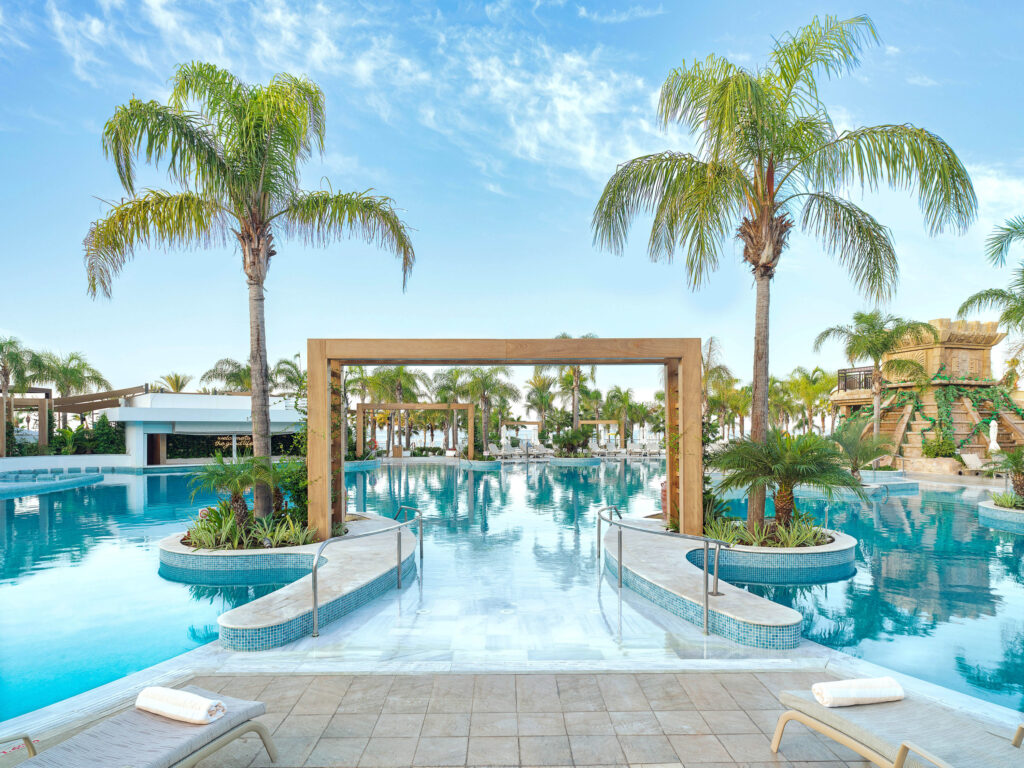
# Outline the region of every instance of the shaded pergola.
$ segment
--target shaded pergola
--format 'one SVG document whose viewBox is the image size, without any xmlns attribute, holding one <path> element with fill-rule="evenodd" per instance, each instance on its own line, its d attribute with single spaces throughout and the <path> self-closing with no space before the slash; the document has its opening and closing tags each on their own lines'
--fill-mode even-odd
<svg viewBox="0 0 1024 768">
<path fill-rule="evenodd" d="M 620 447 L 625 450 L 626 444 L 625 437 L 624 420 L 608 419 L 580 419 L 580 425 L 604 425 L 608 426 L 617 425 L 619 428 L 619 440 L 621 444 Z"/>
<path fill-rule="evenodd" d="M 356 437 L 357 445 L 356 456 L 362 456 L 364 452 L 365 440 L 365 421 L 364 417 L 366 411 L 401 411 L 424 410 L 446 410 L 454 412 L 458 410 L 468 410 L 468 459 L 474 459 L 474 425 L 475 403 L 431 403 L 403 402 L 401 403 L 359 403 L 356 407 Z"/>
<path fill-rule="evenodd" d="M 331 428 L 335 408 L 340 416 L 340 404 L 331 392 L 339 390 L 343 365 L 663 365 L 666 390 L 667 522 L 678 524 L 683 533 L 703 534 L 701 394 L 701 354 L 699 338 L 580 338 L 572 339 L 307 339 L 308 387 L 308 503 L 309 526 L 316 528 L 320 540 L 330 535 L 332 516 L 332 491 L 344 495 L 344 457 L 340 435 L 333 438 Z M 331 471 L 333 463 L 341 472 Z"/>
</svg>

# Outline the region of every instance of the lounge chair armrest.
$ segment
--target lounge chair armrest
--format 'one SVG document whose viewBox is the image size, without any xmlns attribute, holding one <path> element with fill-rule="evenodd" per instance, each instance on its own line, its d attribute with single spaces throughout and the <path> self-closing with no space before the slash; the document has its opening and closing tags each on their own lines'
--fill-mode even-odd
<svg viewBox="0 0 1024 768">
<path fill-rule="evenodd" d="M 1020 748 L 1024 742 L 1024 724 L 1021 724 L 1017 729 L 1013 738 L 1012 743 L 1014 747 Z"/>
<path fill-rule="evenodd" d="M 894 768 L 903 768 L 908 757 L 911 752 L 915 753 L 926 760 L 939 768 L 953 768 L 950 764 L 916 745 L 910 742 L 903 742 L 900 746 L 893 764 Z"/>
<path fill-rule="evenodd" d="M 0 744 L 3 744 L 19 740 L 23 742 L 29 756 L 32 757 L 36 755 L 37 751 L 33 743 L 30 735 L 26 734 L 16 734 L 0 738 Z"/>
</svg>

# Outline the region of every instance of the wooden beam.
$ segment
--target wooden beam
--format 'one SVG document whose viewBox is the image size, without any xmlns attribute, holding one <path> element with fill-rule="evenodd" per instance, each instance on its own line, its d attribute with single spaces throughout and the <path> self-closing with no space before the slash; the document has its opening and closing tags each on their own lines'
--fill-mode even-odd
<svg viewBox="0 0 1024 768">
<path fill-rule="evenodd" d="M 701 371 L 702 359 L 699 341 L 687 343 L 687 349 L 680 361 L 679 384 L 679 401 L 681 442 L 680 455 L 680 484 L 681 532 L 690 535 L 703 535 L 703 487 L 702 400 Z"/>
<path fill-rule="evenodd" d="M 58 413 L 69 413 L 82 414 L 102 409 L 119 407 L 120 403 L 119 399 L 107 400 L 88 402 L 77 404 L 62 404 L 59 400 L 54 400 L 53 410 Z"/>
<path fill-rule="evenodd" d="M 344 481 L 343 468 L 343 431 L 346 427 L 345 420 L 341 418 L 341 362 L 331 360 L 329 365 L 330 371 L 330 398 L 331 416 L 330 421 L 332 438 L 331 443 L 332 507 L 332 526 L 337 523 L 343 523 L 344 512 L 343 507 L 346 486 Z M 335 434 L 335 417 L 336 413 L 341 422 Z"/>
<path fill-rule="evenodd" d="M 407 403 L 360 403 L 359 405 L 365 408 L 370 408 L 376 410 L 444 410 L 467 409 L 472 407 L 473 403 L 425 403 L 409 402 Z"/>
<path fill-rule="evenodd" d="M 538 421 L 524 421 L 502 421 L 500 426 L 540 426 L 542 422 Z"/>
<path fill-rule="evenodd" d="M 365 417 L 365 407 L 363 403 L 358 403 L 356 409 L 356 439 L 357 443 L 356 450 L 356 455 L 361 458 L 365 452 Z"/>
<path fill-rule="evenodd" d="M 7 410 L 8 408 L 7 399 L 0 395 L 0 458 L 6 457 L 7 453 L 6 439 L 7 433 L 6 425 L 7 423 Z"/>
<path fill-rule="evenodd" d="M 310 339 L 307 343 L 307 411 L 307 437 L 308 525 L 316 529 L 316 539 L 322 541 L 330 536 L 331 507 L 330 406 L 328 362 L 324 340 Z"/>
<path fill-rule="evenodd" d="M 71 405 L 90 402 L 92 400 L 109 400 L 137 394 L 143 394 L 148 392 L 148 385 L 142 385 L 134 387 L 63 397 L 53 398 L 54 405 Z"/>
<path fill-rule="evenodd" d="M 675 530 L 680 524 L 680 504 L 681 500 L 680 479 L 680 461 L 679 454 L 680 444 L 679 421 L 679 359 L 665 361 L 665 371 L 666 447 L 666 498 L 668 507 L 665 511 L 665 525 Z"/>
<path fill-rule="evenodd" d="M 475 452 L 475 407 L 471 403 L 468 412 L 468 424 L 467 433 L 468 439 L 467 456 L 470 461 L 474 460 Z"/>
<path fill-rule="evenodd" d="M 48 446 L 48 422 L 49 398 L 43 398 L 38 405 L 38 418 L 39 422 L 38 433 L 38 444 L 40 448 L 44 448 Z"/>
<path fill-rule="evenodd" d="M 670 338 L 625 339 L 597 338 L 593 339 L 325 339 L 327 357 L 347 363 L 364 363 L 503 364 L 527 365 L 563 363 L 624 364 L 659 364 L 669 357 L 677 357 L 686 339 Z"/>
</svg>

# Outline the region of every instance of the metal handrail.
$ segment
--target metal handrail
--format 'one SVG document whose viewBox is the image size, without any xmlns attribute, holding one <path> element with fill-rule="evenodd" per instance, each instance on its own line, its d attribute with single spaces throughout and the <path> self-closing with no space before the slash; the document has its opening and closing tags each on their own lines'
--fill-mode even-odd
<svg viewBox="0 0 1024 768">
<path fill-rule="evenodd" d="M 337 536 L 329 538 L 322 542 L 317 551 L 312 568 L 312 616 L 313 620 L 312 637 L 319 637 L 318 602 L 318 568 L 321 555 L 327 546 L 338 541 L 349 541 L 394 531 L 396 532 L 397 568 L 397 588 L 402 589 L 402 554 L 401 529 L 418 521 L 418 541 L 420 560 L 422 564 L 424 547 L 423 542 L 423 516 L 418 508 L 403 505 L 397 509 L 395 520 L 402 511 L 415 513 L 411 519 L 406 515 L 406 521 L 389 526 L 362 533 Z"/>
<path fill-rule="evenodd" d="M 624 528 L 649 534 L 694 540 L 703 542 L 704 555 L 703 560 L 703 630 L 705 635 L 709 635 L 709 596 L 721 596 L 719 589 L 719 558 L 721 547 L 732 548 L 732 543 L 708 537 L 669 531 L 662 531 L 622 522 L 622 514 L 616 505 L 609 505 L 597 510 L 597 521 L 598 557 L 600 558 L 602 541 L 601 530 L 602 522 L 618 527 L 617 537 L 618 587 L 621 591 L 623 578 L 622 541 L 622 532 Z M 715 544 L 714 567 L 714 589 L 709 591 L 709 552 L 711 544 Z M 619 520 L 612 520 L 611 511 L 618 516 Z M 609 513 L 607 517 L 603 516 L 605 512 Z"/>
</svg>

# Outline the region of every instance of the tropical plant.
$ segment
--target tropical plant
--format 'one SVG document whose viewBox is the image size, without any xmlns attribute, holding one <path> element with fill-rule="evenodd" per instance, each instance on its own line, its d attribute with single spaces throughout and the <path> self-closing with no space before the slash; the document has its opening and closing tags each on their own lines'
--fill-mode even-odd
<svg viewBox="0 0 1024 768">
<path fill-rule="evenodd" d="M 763 443 L 747 438 L 734 441 L 710 456 L 710 466 L 723 472 L 724 476 L 716 488 L 719 493 L 740 489 L 748 494 L 756 487 L 773 493 L 775 507 L 775 525 L 789 526 L 795 508 L 795 488 L 799 485 L 818 489 L 830 500 L 838 488 L 850 488 L 863 498 L 864 494 L 859 482 L 845 469 L 844 460 L 839 448 L 834 442 L 812 432 L 794 436 L 777 429 L 771 429 Z M 748 513 L 748 529 L 752 534 L 764 521 L 749 518 Z"/>
<path fill-rule="evenodd" d="M 159 245 L 178 248 L 220 246 L 233 238 L 238 244 L 249 295 L 252 430 L 255 457 L 270 457 L 271 451 L 268 369 L 263 291 L 279 233 L 302 238 L 308 244 L 321 245 L 353 235 L 395 254 L 402 261 L 403 285 L 415 261 L 411 240 L 390 199 L 363 192 L 306 191 L 300 188 L 300 165 L 314 149 L 323 152 L 325 131 L 324 95 L 319 87 L 307 78 L 278 73 L 265 85 L 244 83 L 228 71 L 208 63 L 194 62 L 180 66 L 172 77 L 169 104 L 133 99 L 117 109 L 103 129 L 103 152 L 113 159 L 122 185 L 130 198 L 112 206 L 106 217 L 93 223 L 84 241 L 89 293 L 110 295 L 112 281 L 140 246 Z M 181 191 L 135 190 L 135 167 L 138 155 L 155 164 L 166 158 L 169 177 Z M 268 515 L 271 503 L 269 489 L 262 485 L 255 489 L 256 517 Z"/>
<path fill-rule="evenodd" d="M 843 342 L 845 355 L 852 364 L 860 360 L 869 360 L 872 366 L 873 434 L 878 437 L 880 430 L 883 377 L 892 380 L 911 380 L 920 382 L 928 377 L 920 362 L 906 358 L 891 357 L 883 363 L 882 358 L 893 353 L 904 343 L 917 344 L 938 340 L 938 331 L 929 323 L 905 319 L 876 310 L 866 312 L 854 312 L 852 325 L 837 325 L 822 331 L 815 340 L 814 347 L 816 353 L 829 339 Z"/>
<path fill-rule="evenodd" d="M 189 480 L 192 498 L 201 491 L 210 491 L 229 494 L 228 500 L 238 530 L 244 532 L 249 524 L 249 507 L 244 495 L 259 483 L 268 484 L 270 472 L 269 462 L 263 457 L 250 456 L 236 463 L 226 461 L 221 453 L 217 453 L 211 461 L 192 473 Z"/>
<path fill-rule="evenodd" d="M 638 403 L 633 398 L 633 390 L 615 385 L 608 390 L 604 412 L 604 417 L 618 420 L 622 426 L 623 434 L 619 434 L 620 448 L 624 450 L 627 446 L 627 439 L 632 433 L 633 421 Z"/>
<path fill-rule="evenodd" d="M 480 404 L 481 409 L 482 435 L 483 447 L 486 448 L 489 438 L 488 429 L 490 425 L 491 409 L 495 402 L 502 398 L 509 400 L 518 400 L 520 396 L 519 390 L 509 381 L 512 373 L 510 367 L 506 365 L 478 367 L 468 369 L 466 373 L 467 377 L 466 388 L 470 398 Z"/>
<path fill-rule="evenodd" d="M 534 372 L 532 377 L 526 381 L 526 391 L 525 404 L 527 408 L 535 413 L 540 423 L 540 431 L 544 431 L 546 427 L 546 418 L 548 413 L 554 406 L 556 378 L 545 375 L 539 369 Z"/>
<path fill-rule="evenodd" d="M 822 401 L 822 394 L 828 395 L 834 385 L 834 378 L 821 368 L 816 366 L 812 370 L 799 365 L 789 376 L 789 388 L 794 398 L 804 410 L 802 416 L 805 428 L 809 430 L 814 428 L 814 420 L 816 409 Z"/>
<path fill-rule="evenodd" d="M 232 358 L 221 358 L 212 367 L 201 375 L 200 382 L 201 384 L 222 383 L 228 392 L 252 392 L 252 381 L 251 368 L 248 364 L 240 362 Z"/>
<path fill-rule="evenodd" d="M 1021 496 L 1014 492 L 991 492 L 991 500 L 996 506 L 1008 509 L 1020 509 L 1024 508 L 1024 496 Z"/>
<path fill-rule="evenodd" d="M 556 448 L 555 456 L 561 458 L 586 458 L 592 456 L 587 447 L 594 431 L 588 426 L 566 430 L 554 436 L 552 440 Z"/>
<path fill-rule="evenodd" d="M 274 388 L 281 394 L 287 396 L 293 396 L 298 393 L 305 383 L 305 372 L 302 368 L 300 355 L 296 354 L 293 358 L 282 358 L 276 363 L 271 371 L 271 379 Z"/>
<path fill-rule="evenodd" d="M 577 429 L 580 425 L 580 386 L 587 376 L 583 366 L 576 364 L 567 364 L 554 366 L 538 366 L 538 370 L 547 370 L 553 367 L 557 370 L 559 380 L 565 375 L 571 376 L 571 384 L 567 391 L 563 388 L 563 392 L 570 401 L 570 412 L 572 416 L 572 428 Z M 572 335 L 564 332 L 557 335 L 555 339 L 573 339 Z M 589 376 L 592 380 L 596 374 L 596 367 L 592 364 L 589 368 Z M 579 337 L 584 339 L 597 337 L 592 333 L 587 333 Z"/>
<path fill-rule="evenodd" d="M 1006 451 L 1000 451 L 988 462 L 983 466 L 989 475 L 999 472 L 1008 475 L 1015 494 L 1024 498 L 1024 447 L 1019 447 Z"/>
<path fill-rule="evenodd" d="M 466 387 L 466 369 L 459 367 L 451 367 L 436 371 L 433 376 L 432 385 L 435 399 L 440 402 L 451 403 L 458 403 L 464 397 L 469 396 Z M 451 433 L 451 446 L 454 450 L 458 445 L 458 412 L 455 411 L 448 417 L 449 421 L 448 426 Z M 445 444 L 447 448 L 448 443 L 446 438 Z"/>
<path fill-rule="evenodd" d="M 859 66 L 861 50 L 879 41 L 874 25 L 866 15 L 843 20 L 828 15 L 776 40 L 767 64 L 750 70 L 715 54 L 672 71 L 661 88 L 658 111 L 663 126 L 676 122 L 695 136 L 696 153 L 666 152 L 639 157 L 620 165 L 606 185 L 592 215 L 595 244 L 622 254 L 631 222 L 638 216 L 654 216 L 647 247 L 650 258 L 671 260 L 682 250 L 690 286 L 697 289 L 717 269 L 727 240 L 736 236 L 742 244 L 742 257 L 753 273 L 756 289 L 751 425 L 752 440 L 764 441 L 768 423 L 770 285 L 794 227 L 819 240 L 849 273 L 854 286 L 871 299 L 890 297 L 898 281 L 898 260 L 889 229 L 844 195 L 858 186 L 874 189 L 884 185 L 915 190 L 930 234 L 949 228 L 964 232 L 975 216 L 977 203 L 968 173 L 951 148 L 936 133 L 905 123 L 837 131 L 819 92 L 818 78 L 843 75 Z M 754 520 L 763 519 L 764 497 L 758 490 L 750 500 L 750 513 Z"/>
<path fill-rule="evenodd" d="M 156 382 L 157 387 L 172 393 L 179 393 L 184 392 L 186 387 L 192 381 L 192 376 L 173 372 L 164 376 Z"/>
<path fill-rule="evenodd" d="M 22 345 L 18 338 L 0 336 L 0 393 L 9 410 L 10 417 L 8 421 L 13 421 L 13 404 L 9 399 L 11 388 L 20 389 L 27 384 L 34 355 L 32 351 Z"/>
<path fill-rule="evenodd" d="M 62 356 L 55 353 L 46 352 L 33 356 L 31 377 L 35 382 L 51 382 L 60 397 L 66 397 L 86 393 L 96 388 L 110 388 L 110 383 L 97 369 L 90 364 L 83 354 L 74 352 Z M 67 412 L 60 412 L 61 427 L 65 429 L 68 425 Z"/>
<path fill-rule="evenodd" d="M 879 459 L 892 453 L 893 448 L 890 441 L 883 436 L 865 435 L 866 420 L 861 418 L 848 418 L 832 433 L 831 438 L 839 448 L 842 454 L 845 466 L 857 480 L 861 480 L 860 470 L 867 467 Z"/>
<path fill-rule="evenodd" d="M 716 389 L 721 390 L 727 381 L 730 387 L 735 384 L 736 380 L 731 371 L 722 361 L 721 345 L 716 337 L 710 336 L 702 344 L 702 401 L 705 416 L 709 411 L 709 398 Z"/>
</svg>

